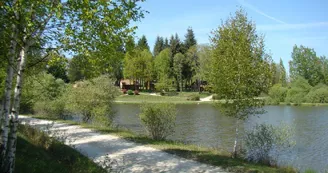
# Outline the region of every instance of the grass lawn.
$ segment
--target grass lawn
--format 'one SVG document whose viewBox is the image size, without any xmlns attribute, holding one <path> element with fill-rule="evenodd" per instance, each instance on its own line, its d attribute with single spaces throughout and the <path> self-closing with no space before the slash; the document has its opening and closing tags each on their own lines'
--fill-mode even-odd
<svg viewBox="0 0 328 173">
<path fill-rule="evenodd" d="M 275 173 L 292 173 L 297 172 L 291 168 L 282 168 L 270 167 L 266 165 L 260 164 L 251 163 L 246 161 L 242 159 L 235 159 L 231 158 L 229 153 L 225 151 L 218 149 L 214 149 L 196 146 L 195 145 L 185 144 L 181 142 L 171 141 L 166 140 L 164 141 L 159 141 L 151 139 L 146 136 L 142 136 L 134 134 L 130 131 L 118 129 L 112 129 L 107 127 L 95 126 L 91 124 L 80 124 L 76 122 L 65 120 L 61 120 L 51 119 L 53 120 L 66 123 L 73 125 L 80 125 L 83 127 L 95 130 L 99 132 L 109 134 L 116 135 L 124 139 L 138 143 L 146 146 L 150 146 L 159 149 L 168 153 L 174 154 L 184 158 L 195 160 L 200 162 L 222 167 L 230 171 L 237 172 L 252 172 Z M 35 118 L 46 119 L 50 118 L 39 116 L 32 116 Z"/>
<path fill-rule="evenodd" d="M 61 143 L 57 141 L 52 140 L 47 136 L 43 133 L 28 126 L 19 125 L 17 145 L 16 160 L 15 172 L 18 173 L 105 173 L 106 171 L 97 165 L 95 163 L 72 148 Z"/>
<path fill-rule="evenodd" d="M 188 101 L 187 98 L 193 95 L 197 94 L 202 98 L 206 97 L 210 95 L 209 93 L 203 93 L 199 94 L 198 92 L 180 92 L 182 93 L 178 93 L 178 95 L 174 96 L 160 96 L 159 94 L 155 96 L 156 95 L 151 95 L 148 93 L 140 93 L 140 95 L 122 95 L 116 98 L 115 101 L 118 103 L 140 103 L 144 102 L 159 103 L 165 103 L 170 102 L 168 103 L 186 104 L 190 104 L 199 103 L 196 101 Z"/>
</svg>

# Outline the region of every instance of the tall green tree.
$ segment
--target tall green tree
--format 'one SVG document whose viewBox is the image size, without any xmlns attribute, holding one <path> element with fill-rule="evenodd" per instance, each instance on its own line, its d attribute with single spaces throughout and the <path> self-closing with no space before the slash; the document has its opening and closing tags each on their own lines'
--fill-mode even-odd
<svg viewBox="0 0 328 173">
<path fill-rule="evenodd" d="M 174 58 L 173 67 L 173 71 L 176 81 L 177 92 L 178 91 L 182 91 L 183 85 L 184 76 L 183 75 L 184 66 L 186 63 L 186 58 L 182 53 L 178 53 L 174 56 L 173 60 Z"/>
<path fill-rule="evenodd" d="M 172 52 L 172 57 L 174 57 L 177 53 L 182 53 L 182 44 L 179 37 L 177 33 L 176 34 L 171 36 L 169 44 L 170 46 L 170 48 Z M 173 63 L 173 58 L 172 59 L 172 65 Z"/>
<path fill-rule="evenodd" d="M 164 41 L 163 37 L 157 36 L 155 43 L 153 52 L 154 56 L 157 56 L 161 51 L 165 49 Z"/>
<path fill-rule="evenodd" d="M 240 8 L 234 15 L 229 17 L 226 21 L 221 24 L 218 29 L 214 31 L 211 40 L 211 45 L 213 49 L 212 60 L 211 59 L 210 81 L 213 85 L 213 91 L 226 101 L 219 106 L 221 112 L 226 115 L 231 116 L 236 118 L 236 131 L 235 140 L 233 148 L 233 156 L 237 156 L 237 147 L 239 144 L 239 122 L 246 119 L 251 115 L 262 113 L 263 101 L 255 98 L 258 94 L 270 87 L 270 70 L 268 61 L 264 51 L 264 44 L 263 37 L 256 32 L 256 28 L 254 23 L 250 21 L 244 11 Z"/>
<path fill-rule="evenodd" d="M 50 59 L 47 64 L 47 69 L 48 73 L 52 74 L 57 80 L 59 78 L 66 82 L 70 81 L 69 80 L 67 75 L 68 59 L 58 54 L 59 53 L 52 52 L 50 58 Z"/>
<path fill-rule="evenodd" d="M 164 49 L 169 48 L 170 48 L 169 40 L 166 38 L 165 37 L 164 45 Z"/>
<path fill-rule="evenodd" d="M 71 82 L 72 82 L 89 79 L 96 77 L 98 74 L 94 72 L 96 71 L 92 65 L 89 61 L 90 60 L 87 56 L 83 55 L 80 54 L 75 56 L 71 59 L 70 59 L 68 67 L 68 77 L 70 81 Z"/>
<path fill-rule="evenodd" d="M 139 81 L 139 82 L 143 81 L 148 84 L 147 89 L 149 86 L 149 84 L 153 78 L 153 61 L 152 54 L 146 49 L 143 50 L 137 49 L 135 51 L 129 52 L 126 55 L 124 61 L 124 70 L 123 68 L 124 77 L 136 81 L 140 80 Z"/>
<path fill-rule="evenodd" d="M 45 42 L 47 46 L 46 51 L 52 50 L 54 46 L 58 46 L 56 49 L 64 48 L 71 51 L 88 55 L 96 51 L 104 53 L 115 50 L 137 28 L 129 24 L 131 20 L 137 21 L 143 16 L 143 12 L 136 1 L 126 1 L 122 0 L 110 1 L 92 1 L 88 0 L 82 1 L 68 1 L 62 2 L 58 0 L 48 0 L 40 1 L 36 0 L 24 1 L 15 1 L 8 1 L 0 7 L 5 10 L 3 19 L 6 19 L 5 27 L 6 35 L 10 41 L 7 58 L 10 65 L 8 66 L 5 92 L 6 98 L 3 104 L 4 110 L 1 116 L 3 120 L 1 127 L 1 171 L 10 173 L 14 171 L 17 134 L 18 118 L 20 106 L 21 94 L 23 86 L 23 78 L 28 60 L 28 55 L 33 46 L 42 45 L 40 42 Z M 13 67 L 15 58 L 17 61 L 17 71 L 14 98 L 11 98 L 11 87 L 14 74 Z M 94 64 L 104 61 L 103 57 L 98 57 L 89 61 Z M 108 56 L 107 60 L 111 60 L 112 56 Z"/>
<path fill-rule="evenodd" d="M 280 70 L 280 82 L 282 85 L 283 86 L 287 86 L 287 77 L 286 70 L 283 63 L 282 59 L 280 58 L 279 68 Z"/>
<path fill-rule="evenodd" d="M 187 34 L 185 35 L 185 39 L 183 45 L 184 52 L 188 51 L 192 46 L 196 46 L 197 45 L 197 41 L 196 41 L 193 29 L 190 26 L 187 30 Z"/>
<path fill-rule="evenodd" d="M 211 52 L 211 47 L 207 45 L 199 45 L 198 48 L 198 52 L 197 52 L 199 59 L 199 67 L 198 65 L 196 72 L 198 73 L 196 74 L 197 78 L 198 78 L 205 81 L 209 81 L 210 68 L 211 56 L 212 50 Z"/>
<path fill-rule="evenodd" d="M 168 48 L 167 48 L 160 52 L 160 54 L 155 57 L 154 61 L 155 73 L 157 74 L 155 74 L 157 78 L 156 79 L 157 83 L 156 84 L 156 89 L 159 90 L 164 90 L 168 91 L 172 81 L 171 78 L 170 73 L 171 75 L 171 68 L 170 64 L 171 58 L 171 50 Z"/>
<path fill-rule="evenodd" d="M 310 85 L 313 86 L 317 85 L 319 82 L 323 81 L 323 75 L 321 71 L 320 70 L 320 59 L 318 58 L 314 49 L 309 48 L 302 45 L 298 47 L 296 44 L 293 48 L 292 56 L 292 60 L 289 62 L 290 68 L 290 75 L 292 80 L 296 79 L 299 75 L 309 81 Z"/>
<path fill-rule="evenodd" d="M 147 39 L 145 35 L 144 35 L 138 40 L 137 47 L 137 48 L 141 50 L 145 50 L 145 49 L 149 51 L 149 47 Z"/>
</svg>

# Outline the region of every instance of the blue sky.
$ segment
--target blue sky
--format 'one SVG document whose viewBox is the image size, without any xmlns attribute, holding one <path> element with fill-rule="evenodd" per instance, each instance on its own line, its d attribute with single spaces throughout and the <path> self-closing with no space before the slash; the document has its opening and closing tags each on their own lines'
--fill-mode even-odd
<svg viewBox="0 0 328 173">
<path fill-rule="evenodd" d="M 273 1 L 263 0 L 166 0 L 162 1 L 158 0 L 148 0 L 142 4 L 143 9 L 149 11 L 141 21 L 137 23 L 138 29 L 136 34 L 139 39 L 142 35 L 146 35 L 149 44 L 152 50 L 155 40 L 157 36 L 170 37 L 171 34 L 178 33 L 182 41 L 188 27 L 192 27 L 195 33 L 198 43 L 209 43 L 209 38 L 211 31 L 218 28 L 222 20 L 226 20 L 230 13 L 234 13 L 240 5 L 244 8 L 248 15 L 256 24 L 258 32 L 265 35 L 266 50 L 272 55 L 274 61 L 279 62 L 280 56 L 283 60 L 286 67 L 291 57 L 292 49 L 294 45 L 303 45 L 314 49 L 319 56 L 324 55 L 328 56 L 328 0 L 277 0 Z"/>
</svg>

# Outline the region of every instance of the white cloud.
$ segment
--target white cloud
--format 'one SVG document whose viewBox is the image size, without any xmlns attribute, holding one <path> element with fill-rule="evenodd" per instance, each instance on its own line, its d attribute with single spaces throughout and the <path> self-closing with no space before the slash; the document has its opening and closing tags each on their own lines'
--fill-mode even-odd
<svg viewBox="0 0 328 173">
<path fill-rule="evenodd" d="M 239 3 L 244 6 L 254 11 L 259 14 L 268 18 L 279 23 L 284 24 L 288 24 L 285 22 L 280 20 L 265 13 L 261 11 L 254 6 L 248 3 L 244 0 L 238 0 Z"/>
</svg>

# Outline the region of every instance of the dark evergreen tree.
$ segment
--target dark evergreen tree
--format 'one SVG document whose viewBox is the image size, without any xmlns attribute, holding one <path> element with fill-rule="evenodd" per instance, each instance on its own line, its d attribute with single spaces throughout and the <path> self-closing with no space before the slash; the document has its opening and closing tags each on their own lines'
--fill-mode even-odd
<svg viewBox="0 0 328 173">
<path fill-rule="evenodd" d="M 169 48 L 170 48 L 169 42 L 167 38 L 165 38 L 164 45 L 164 49 Z"/>
<path fill-rule="evenodd" d="M 184 53 L 188 51 L 190 48 L 191 47 L 195 45 L 197 45 L 197 41 L 196 41 L 194 33 L 191 27 L 190 26 L 187 30 L 187 35 L 186 33 L 185 38 L 183 46 L 183 51 Z"/>
<path fill-rule="evenodd" d="M 154 56 L 157 56 L 161 51 L 165 49 L 164 45 L 164 41 L 163 37 L 157 36 L 155 43 L 153 52 Z"/>
<path fill-rule="evenodd" d="M 182 49 L 181 49 L 182 47 L 181 42 L 177 33 L 176 32 L 175 36 L 172 35 L 170 39 L 170 48 L 172 52 L 172 57 L 173 57 L 178 53 L 182 53 Z"/>
<path fill-rule="evenodd" d="M 136 46 L 135 43 L 134 39 L 131 35 L 126 42 L 125 45 L 125 52 L 130 52 L 134 50 Z"/>
<path fill-rule="evenodd" d="M 137 48 L 141 50 L 147 49 L 148 51 L 149 49 L 149 47 L 148 42 L 145 35 L 143 35 L 139 40 L 137 44 Z"/>
</svg>

